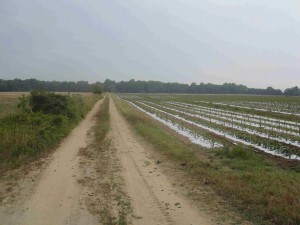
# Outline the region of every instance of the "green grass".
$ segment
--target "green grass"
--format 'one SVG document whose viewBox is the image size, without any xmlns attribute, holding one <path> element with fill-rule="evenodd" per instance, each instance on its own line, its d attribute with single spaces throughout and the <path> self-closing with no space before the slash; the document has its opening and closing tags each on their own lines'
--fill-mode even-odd
<svg viewBox="0 0 300 225">
<path fill-rule="evenodd" d="M 116 161 L 114 152 L 115 150 L 111 148 L 110 144 L 110 140 L 106 137 L 108 132 L 110 128 L 110 119 L 109 108 L 110 100 L 107 96 L 103 102 L 99 110 L 95 116 L 96 120 L 96 124 L 93 129 L 95 136 L 95 141 L 93 147 L 97 152 L 99 154 L 100 160 L 98 163 L 100 163 L 102 168 L 101 174 L 103 181 L 98 183 L 103 186 L 100 189 L 104 199 L 102 203 L 104 210 L 100 210 L 101 221 L 103 221 L 103 224 L 112 225 L 124 225 L 128 224 L 128 214 L 131 214 L 132 209 L 128 198 L 123 186 L 124 182 L 121 175 L 119 175 L 117 171 L 119 171 L 118 165 L 113 164 L 110 160 Z M 110 169 L 111 163 L 114 165 L 114 170 Z"/>
<path fill-rule="evenodd" d="M 237 146 L 228 149 L 215 152 L 215 156 L 220 158 L 212 160 L 210 164 L 211 178 L 215 190 L 221 195 L 230 200 L 233 204 L 238 205 L 247 214 L 248 218 L 255 218 L 259 221 L 263 221 L 267 224 L 300 224 L 300 206 L 299 202 L 300 192 L 300 174 L 294 171 L 280 168 L 270 161 L 248 149 L 246 149 L 241 146 Z"/>
<path fill-rule="evenodd" d="M 69 103 L 68 106 L 72 112 L 72 118 L 65 115 L 49 114 L 45 114 L 41 112 L 37 112 L 33 113 L 20 111 L 15 113 L 9 113 L 3 114 L 0 118 L 0 165 L 2 173 L 6 169 L 13 167 L 17 167 L 21 164 L 30 160 L 42 153 L 55 147 L 78 123 L 86 114 L 100 97 L 95 95 L 84 95 L 84 96 L 76 94 L 77 95 L 69 95 L 68 99 Z M 17 102 L 12 100 L 12 107 L 14 107 Z"/>
<path fill-rule="evenodd" d="M 1 93 L 0 96 L 0 119 L 4 118 L 9 115 L 14 115 L 22 112 L 20 111 L 22 110 L 18 109 L 17 105 L 19 101 L 18 98 L 19 96 L 20 98 L 21 94 L 17 95 L 19 94 L 10 95 L 9 93 L 7 94 Z"/>
<path fill-rule="evenodd" d="M 4 118 L 9 115 L 17 114 L 21 112 L 22 111 L 18 109 L 17 104 L 1 104 L 0 102 L 0 119 Z"/>
<path fill-rule="evenodd" d="M 99 111 L 96 113 L 95 118 L 97 119 L 96 126 L 94 126 L 94 130 L 96 138 L 97 144 L 99 147 L 103 145 L 103 142 L 109 130 L 110 126 L 110 122 L 109 105 L 109 98 L 107 97 L 105 97 Z"/>
<path fill-rule="evenodd" d="M 260 224 L 296 225 L 300 223 L 300 173 L 290 169 L 283 169 L 277 166 L 274 161 L 268 160 L 264 156 L 254 153 L 252 150 L 242 146 L 227 146 L 220 150 L 208 151 L 200 148 L 196 151 L 194 145 L 186 145 L 162 129 L 148 117 L 124 101 L 116 100 L 118 109 L 122 114 L 130 123 L 136 132 L 143 137 L 157 149 L 168 156 L 173 160 L 187 163 L 186 170 L 188 175 L 200 180 L 205 179 L 210 186 L 219 195 L 238 211 L 241 211 L 246 218 Z"/>
<path fill-rule="evenodd" d="M 157 148 L 165 151 L 179 160 L 192 160 L 191 153 L 185 150 L 186 146 L 178 142 L 176 138 L 167 134 L 151 122 L 151 121 L 146 115 L 142 113 L 138 113 L 132 106 L 122 101 L 116 100 L 118 109 L 122 114 L 131 124 L 138 133 L 145 138 L 150 142 Z"/>
</svg>

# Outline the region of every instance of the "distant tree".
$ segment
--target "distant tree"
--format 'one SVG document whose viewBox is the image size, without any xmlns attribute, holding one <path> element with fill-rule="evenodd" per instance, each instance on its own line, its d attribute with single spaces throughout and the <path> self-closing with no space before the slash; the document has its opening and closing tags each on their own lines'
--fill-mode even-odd
<svg viewBox="0 0 300 225">
<path fill-rule="evenodd" d="M 270 87 L 267 87 L 266 91 L 265 89 L 265 94 L 268 95 L 281 95 L 282 93 L 282 91 L 278 89 L 273 89 L 275 88 L 268 86 Z"/>
<path fill-rule="evenodd" d="M 93 84 L 93 93 L 96 94 L 102 94 L 103 90 L 102 85 L 100 82 L 96 82 L 98 83 Z"/>
<path fill-rule="evenodd" d="M 91 89 L 89 83 L 86 81 L 77 81 L 75 87 L 76 85 L 77 89 L 76 91 L 79 92 L 83 92 L 90 91 Z"/>
<path fill-rule="evenodd" d="M 18 79 L 10 80 L 1 80 L 0 78 L 0 91 L 29 91 L 38 89 L 43 90 L 49 91 L 64 92 L 91 92 L 92 90 L 92 84 L 90 84 L 86 81 L 70 82 L 62 81 L 64 82 L 50 81 L 41 81 L 34 79 L 30 79 L 22 80 Z"/>
<path fill-rule="evenodd" d="M 197 84 L 194 82 L 190 84 L 192 85 L 189 86 L 189 92 L 192 93 L 197 93 Z"/>
<path fill-rule="evenodd" d="M 103 86 L 104 84 L 104 91 L 107 92 L 114 92 L 116 88 L 115 89 L 116 83 L 116 82 L 109 79 L 107 79 L 105 80 Z"/>
<path fill-rule="evenodd" d="M 285 89 L 284 94 L 284 95 L 293 96 L 300 96 L 300 88 L 299 90 L 298 86 L 296 86 L 294 87 Z"/>
<path fill-rule="evenodd" d="M 102 85 L 100 82 L 94 84 L 90 84 L 86 81 L 71 82 L 45 81 L 39 81 L 35 79 L 19 80 L 21 79 L 5 80 L 0 79 L 0 91 L 29 91 L 37 89 L 41 89 L 53 92 L 94 92 L 95 86 L 99 85 L 98 92 L 100 91 L 100 85 L 102 89 L 101 91 L 111 92 L 134 93 L 187 93 L 210 94 L 245 94 L 268 95 L 283 95 L 283 91 L 269 87 L 265 89 L 257 88 L 249 88 L 241 84 L 229 83 L 225 83 L 221 85 L 218 85 L 210 83 L 206 83 L 201 82 L 198 86 L 195 82 L 190 85 L 178 83 L 166 83 L 158 81 L 139 81 L 133 80 L 116 82 L 107 78 Z M 298 86 L 289 88 L 284 91 L 285 95 L 300 95 Z"/>
</svg>

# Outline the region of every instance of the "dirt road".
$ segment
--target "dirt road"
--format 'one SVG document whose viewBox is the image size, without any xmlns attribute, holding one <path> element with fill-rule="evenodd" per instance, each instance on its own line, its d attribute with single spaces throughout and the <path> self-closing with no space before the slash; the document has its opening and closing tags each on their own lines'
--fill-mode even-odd
<svg viewBox="0 0 300 225">
<path fill-rule="evenodd" d="M 190 203 L 174 186 L 170 180 L 170 175 L 164 172 L 151 156 L 153 151 L 151 146 L 134 133 L 127 122 L 118 112 L 112 98 L 110 105 L 111 127 L 108 137 L 111 141 L 111 146 L 105 151 L 96 154 L 90 144 L 90 138 L 86 135 L 95 122 L 93 118 L 102 101 L 98 102 L 79 125 L 72 132 L 54 153 L 52 159 L 35 184 L 26 188 L 30 190 L 30 194 L 19 193 L 19 201 L 13 202 L 10 206 L 6 205 L 0 206 L 0 225 L 62 225 L 66 224 L 79 225 L 95 225 L 101 223 L 101 211 L 101 207 L 113 208 L 118 206 L 113 202 L 124 201 L 122 196 L 129 201 L 132 208 L 132 215 L 128 215 L 130 222 L 137 225 L 152 225 L 187 224 L 200 225 L 212 224 L 211 218 L 195 209 Z M 110 184 L 113 172 L 113 185 L 116 185 L 116 176 L 124 177 L 123 186 L 110 199 L 103 196 L 108 193 L 112 193 L 113 189 L 103 190 Z M 78 154 L 82 150 L 89 156 L 89 161 Z M 105 157 L 104 153 L 110 157 Z"/>
<path fill-rule="evenodd" d="M 110 105 L 111 123 L 111 132 L 110 136 L 112 145 L 116 150 L 124 170 L 124 174 L 127 191 L 130 197 L 134 215 L 133 224 L 142 225 L 158 225 L 173 224 L 188 225 L 192 224 L 195 225 L 202 224 L 200 225 L 212 224 L 211 220 L 208 216 L 201 213 L 191 206 L 189 201 L 179 194 L 168 178 L 168 176 L 162 172 L 159 165 L 150 156 L 152 150 L 150 146 L 134 134 L 125 120 L 117 110 L 112 100 Z"/>
<path fill-rule="evenodd" d="M 83 193 L 81 191 L 76 178 L 79 170 L 78 159 L 77 155 L 80 148 L 87 146 L 87 133 L 94 123 L 93 116 L 97 111 L 102 101 L 99 101 L 87 115 L 85 119 L 80 123 L 64 141 L 55 152 L 53 156 L 53 159 L 44 172 L 33 191 L 33 194 L 29 197 L 20 205 L 15 205 L 11 207 L 0 208 L 0 224 L 3 225 L 50 225 L 73 224 L 89 224 L 93 225 L 98 223 L 96 218 L 87 211 L 84 204 L 81 201 Z"/>
</svg>

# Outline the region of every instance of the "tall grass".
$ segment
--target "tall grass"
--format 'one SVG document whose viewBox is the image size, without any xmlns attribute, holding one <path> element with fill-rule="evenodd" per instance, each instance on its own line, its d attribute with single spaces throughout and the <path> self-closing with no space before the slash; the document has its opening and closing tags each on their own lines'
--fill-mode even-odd
<svg viewBox="0 0 300 225">
<path fill-rule="evenodd" d="M 6 116 L 20 113 L 22 111 L 17 107 L 18 101 L 18 97 L 22 95 L 16 95 L 2 94 L 4 93 L 0 94 L 0 119 L 6 117 Z"/>
<path fill-rule="evenodd" d="M 243 212 L 244 216 L 248 219 L 261 224 L 296 225 L 300 225 L 300 173 L 294 170 L 288 169 L 283 169 L 274 162 L 261 155 L 257 154 L 243 146 L 226 146 L 224 149 L 216 151 L 210 151 L 198 149 L 196 153 L 193 146 L 185 145 L 173 136 L 162 129 L 153 120 L 124 101 L 116 100 L 118 109 L 129 122 L 137 133 L 153 144 L 155 148 L 168 156 L 175 161 L 182 161 L 186 162 L 186 167 L 187 176 L 191 176 L 197 180 L 205 180 L 207 185 L 214 189 L 216 193 L 223 197 L 227 202 L 238 210 Z"/>
<path fill-rule="evenodd" d="M 110 102 L 108 97 L 105 97 L 99 111 L 97 112 L 95 116 L 97 120 L 96 125 L 94 128 L 95 135 L 98 148 L 102 148 L 104 144 L 103 143 L 106 136 L 109 130 L 110 126 L 110 121 L 109 106 Z"/>
<path fill-rule="evenodd" d="M 83 96 L 77 94 L 68 96 L 69 105 L 68 106 L 73 116 L 69 118 L 67 115 L 47 114 L 40 112 L 31 113 L 29 112 L 23 112 L 15 110 L 14 113 L 3 113 L 0 119 L 0 166 L 2 171 L 11 167 L 16 167 L 23 162 L 31 159 L 39 154 L 56 146 L 71 130 L 86 114 L 100 97 L 92 94 Z"/>
<path fill-rule="evenodd" d="M 1 104 L 0 102 L 0 119 L 4 118 L 9 115 L 14 115 L 20 113 L 21 113 L 21 111 L 17 106 L 17 104 Z"/>
</svg>

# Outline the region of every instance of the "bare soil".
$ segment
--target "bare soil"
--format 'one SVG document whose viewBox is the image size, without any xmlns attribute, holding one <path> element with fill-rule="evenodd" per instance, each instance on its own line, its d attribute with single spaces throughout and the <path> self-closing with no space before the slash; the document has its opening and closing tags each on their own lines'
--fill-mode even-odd
<svg viewBox="0 0 300 225">
<path fill-rule="evenodd" d="M 115 149 L 123 167 L 123 172 L 127 191 L 130 197 L 134 215 L 133 224 L 146 224 L 152 225 L 157 224 L 161 225 L 168 224 L 213 224 L 212 219 L 206 214 L 197 210 L 176 188 L 172 183 L 167 174 L 163 173 L 160 167 L 160 163 L 157 164 L 156 160 L 151 156 L 152 148 L 135 134 L 125 120 L 120 114 L 112 101 L 110 106 L 111 124 L 111 144 Z"/>
<path fill-rule="evenodd" d="M 77 181 L 77 176 L 79 173 L 79 160 L 77 156 L 79 150 L 88 144 L 87 133 L 94 123 L 93 116 L 98 109 L 102 101 L 98 101 L 85 118 L 60 145 L 53 155 L 50 163 L 39 176 L 37 174 L 38 181 L 33 181 L 35 185 L 27 185 L 29 176 L 16 182 L 17 185 L 24 186 L 21 192 L 18 193 L 18 198 L 14 200 L 10 199 L 2 202 L 0 209 L 0 224 L 19 225 L 26 225 L 41 224 L 46 225 L 51 224 L 55 225 L 64 224 L 97 224 L 97 218 L 90 214 L 82 202 L 83 194 Z M 31 175 L 37 171 L 31 171 Z"/>
<path fill-rule="evenodd" d="M 229 224 L 224 221 L 218 220 L 219 216 L 213 214 L 211 208 L 205 206 L 205 201 L 197 202 L 198 198 L 193 196 L 187 197 L 188 192 L 200 196 L 205 192 L 204 197 L 211 194 L 199 188 L 195 190 L 190 180 L 161 154 L 157 153 L 150 144 L 134 133 L 130 126 L 117 110 L 112 98 L 110 104 L 111 128 L 105 142 L 100 151 L 90 129 L 96 124 L 94 116 L 103 101 L 98 102 L 83 120 L 61 144 L 51 157 L 29 165 L 26 170 L 15 170 L 2 176 L 0 180 L 0 225 L 30 225 L 39 224 L 48 225 L 81 224 L 89 225 L 102 224 L 123 224 L 122 216 L 126 217 L 127 223 L 137 225 L 156 225 L 183 224 L 192 225 Z M 219 200 L 214 200 L 216 206 Z M 208 199 L 216 199 L 212 197 Z"/>
</svg>

